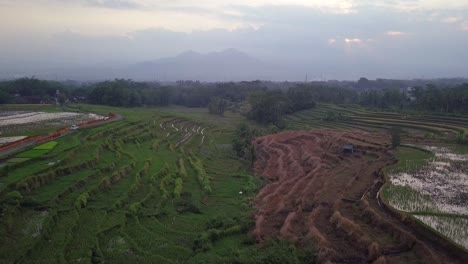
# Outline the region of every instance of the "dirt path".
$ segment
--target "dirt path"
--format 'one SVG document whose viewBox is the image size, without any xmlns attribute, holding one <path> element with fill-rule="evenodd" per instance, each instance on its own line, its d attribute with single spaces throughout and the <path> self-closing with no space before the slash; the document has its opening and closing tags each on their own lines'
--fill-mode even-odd
<svg viewBox="0 0 468 264">
<path fill-rule="evenodd" d="M 389 140 L 385 137 L 354 131 L 316 130 L 308 132 L 289 132 L 261 137 L 255 140 L 257 159 L 254 165 L 255 172 L 272 181 L 259 192 L 256 201 L 257 212 L 255 219 L 256 223 L 254 234 L 259 241 L 271 236 L 282 236 L 300 244 L 312 241 L 319 246 L 319 262 L 352 263 L 459 263 L 437 247 L 419 237 L 416 233 L 408 228 L 398 219 L 389 214 L 377 204 L 376 195 L 381 185 L 381 168 L 395 161 L 385 146 Z M 353 144 L 356 150 L 353 154 L 343 154 L 343 144 Z"/>
</svg>

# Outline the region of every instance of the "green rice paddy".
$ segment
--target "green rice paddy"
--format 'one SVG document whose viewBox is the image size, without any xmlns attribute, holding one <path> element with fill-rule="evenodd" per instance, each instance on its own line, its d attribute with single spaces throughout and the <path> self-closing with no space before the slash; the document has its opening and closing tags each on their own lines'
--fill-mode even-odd
<svg viewBox="0 0 468 264">
<path fill-rule="evenodd" d="M 230 113 L 223 117 L 209 115 L 205 109 L 168 108 L 162 109 L 121 109 L 83 105 L 82 109 L 106 112 L 120 112 L 126 119 L 98 127 L 79 130 L 69 135 L 18 154 L 12 161 L 30 160 L 22 165 L 11 167 L 6 175 L 1 176 L 0 197 L 3 217 L 0 223 L 0 243 L 7 246 L 0 247 L 0 260 L 5 263 L 62 263 L 66 262 L 105 263 L 220 263 L 237 259 L 252 254 L 259 254 L 248 233 L 251 227 L 251 203 L 259 183 L 249 172 L 249 164 L 237 159 L 230 148 L 224 147 L 232 141 L 234 127 L 243 119 L 240 115 Z"/>
</svg>

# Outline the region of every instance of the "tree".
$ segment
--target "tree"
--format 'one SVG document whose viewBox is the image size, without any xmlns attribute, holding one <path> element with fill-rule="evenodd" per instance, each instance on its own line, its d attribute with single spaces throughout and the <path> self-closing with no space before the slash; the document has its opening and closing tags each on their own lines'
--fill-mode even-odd
<svg viewBox="0 0 468 264">
<path fill-rule="evenodd" d="M 313 108 L 316 106 L 313 93 L 312 88 L 305 85 L 302 85 L 298 86 L 292 87 L 288 89 L 287 96 L 289 100 L 291 103 L 290 110 L 291 112 L 295 112 L 301 110 Z"/>
<path fill-rule="evenodd" d="M 391 139 L 392 147 L 395 148 L 400 145 L 401 141 L 401 128 L 399 127 L 393 127 L 390 129 Z"/>
<path fill-rule="evenodd" d="M 10 98 L 9 94 L 5 91 L 4 90 L 0 90 L 0 104 L 7 103 L 9 102 Z"/>
<path fill-rule="evenodd" d="M 257 131 L 245 123 L 240 123 L 235 131 L 235 136 L 232 143 L 233 149 L 238 156 L 250 161 L 253 161 L 254 153 L 254 148 L 252 144 L 253 139 L 257 136 Z"/>
<path fill-rule="evenodd" d="M 279 121 L 283 114 L 287 112 L 290 104 L 288 98 L 280 91 L 262 91 L 251 94 L 249 101 L 252 107 L 248 115 L 249 118 L 258 122 L 262 124 L 275 124 Z"/>
<path fill-rule="evenodd" d="M 357 84 L 358 88 L 363 89 L 368 89 L 372 87 L 370 86 L 372 86 L 370 82 L 367 78 L 363 77 L 362 77 L 358 80 Z"/>
<path fill-rule="evenodd" d="M 215 96 L 210 98 L 210 102 L 208 106 L 209 113 L 212 114 L 217 115 L 224 116 L 224 113 L 227 107 L 228 103 L 227 101 L 221 98 Z"/>
<path fill-rule="evenodd" d="M 67 99 L 65 95 L 61 93 L 61 94 L 58 95 L 58 102 L 60 105 L 64 105 L 65 104 Z"/>
</svg>

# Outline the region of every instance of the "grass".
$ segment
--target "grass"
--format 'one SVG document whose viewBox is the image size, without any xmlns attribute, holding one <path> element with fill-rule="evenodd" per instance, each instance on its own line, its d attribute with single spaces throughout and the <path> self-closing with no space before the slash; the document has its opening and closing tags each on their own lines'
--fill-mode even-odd
<svg viewBox="0 0 468 264">
<path fill-rule="evenodd" d="M 199 245 L 204 250 L 196 252 L 194 245 L 207 234 L 206 224 L 215 218 L 221 218 L 223 222 L 244 225 L 249 222 L 251 209 L 244 199 L 239 199 L 239 191 L 246 189 L 246 184 L 251 188 L 252 182 L 248 166 L 234 157 L 229 145 L 232 140 L 234 127 L 244 119 L 239 114 L 227 113 L 225 117 L 212 116 L 204 109 L 194 109 L 175 107 L 155 109 L 125 109 L 87 105 L 78 105 L 79 110 L 103 113 L 115 112 L 124 116 L 124 120 L 97 127 L 84 129 L 19 154 L 17 158 L 32 158 L 43 157 L 13 168 L 1 179 L 0 200 L 6 206 L 7 194 L 17 190 L 21 194 L 15 196 L 20 207 L 12 206 L 10 214 L 0 220 L 0 243 L 7 245 L 16 238 L 21 241 L 0 249 L 0 260 L 7 262 L 27 262 L 33 259 L 49 263 L 64 262 L 88 262 L 100 260 L 112 263 L 178 263 L 228 261 L 235 257 L 235 252 L 248 252 L 247 248 L 254 246 L 241 243 L 249 237 L 247 230 L 237 232 L 217 230 L 222 236 Z M 157 176 L 167 163 L 171 177 Z M 181 127 L 188 127 L 193 135 L 175 147 L 186 136 Z M 20 181 L 27 182 L 29 188 L 17 189 Z M 172 128 L 171 121 L 177 118 L 182 121 L 175 124 L 179 131 Z M 48 212 L 33 218 L 27 216 L 39 211 Z M 164 121 L 169 121 L 166 132 L 159 125 Z M 30 230 L 23 233 L 10 230 L 19 230 L 30 225 Z M 167 195 L 163 195 L 161 188 L 163 179 Z M 234 177 L 233 172 L 248 176 Z M 48 162 L 56 162 L 55 166 L 47 166 Z M 203 128 L 205 141 L 201 144 Z M 256 193 L 251 191 L 248 195 L 252 196 Z M 155 149 L 154 142 L 159 142 Z"/>
<path fill-rule="evenodd" d="M 51 113 L 56 112 L 60 112 L 63 110 L 59 107 L 54 105 L 46 104 L 3 104 L 1 105 L 0 106 L 0 111 L 21 111 L 42 112 L 47 112 Z"/>
<path fill-rule="evenodd" d="M 404 133 L 423 135 L 429 133 L 433 133 L 444 139 L 448 139 L 453 141 L 458 133 L 463 131 L 467 131 L 468 123 L 468 118 L 457 118 L 445 117 L 419 112 L 384 112 L 380 110 L 372 109 L 366 109 L 359 106 L 318 104 L 317 108 L 300 111 L 285 117 L 288 129 L 298 130 L 303 129 L 333 128 L 338 129 L 358 129 L 367 131 L 371 131 L 375 130 L 380 131 L 389 129 L 392 126 L 398 126 L 402 128 Z M 327 116 L 329 112 L 333 112 L 337 116 L 341 113 L 341 119 L 325 122 L 321 121 Z"/>
<path fill-rule="evenodd" d="M 397 148 L 395 155 L 398 160 L 397 164 L 393 166 L 387 167 L 385 169 L 387 173 L 410 172 L 415 172 L 427 163 L 430 158 L 435 157 L 431 152 L 416 148 L 412 147 L 401 146 Z"/>
<path fill-rule="evenodd" d="M 390 184 L 384 188 L 382 194 L 386 201 L 393 207 L 401 211 L 408 212 L 419 212 L 432 213 L 437 212 L 433 206 L 430 197 L 427 197 L 407 186 L 398 186 Z"/>
<path fill-rule="evenodd" d="M 468 154 L 468 145 L 453 145 L 455 146 L 451 146 L 450 148 L 454 153 L 459 154 Z"/>
<path fill-rule="evenodd" d="M 37 158 L 49 152 L 51 150 L 47 149 L 31 149 L 33 150 L 29 150 L 16 155 L 16 158 Z"/>
<path fill-rule="evenodd" d="M 458 244 L 468 250 L 468 242 L 465 229 L 468 219 L 462 197 L 459 202 L 456 197 L 462 196 L 464 190 L 458 188 L 460 181 L 467 172 L 463 162 L 452 160 L 446 150 L 458 149 L 460 158 L 466 149 L 462 146 L 435 147 L 425 146 L 436 154 L 411 147 L 399 147 L 396 152 L 399 162 L 395 165 L 386 169 L 386 173 L 390 177 L 390 181 L 385 184 L 382 193 L 383 201 L 396 209 L 405 212 L 433 230 Z"/>
<path fill-rule="evenodd" d="M 468 225 L 468 219 L 464 218 L 454 217 L 441 216 L 425 215 L 419 215 L 414 216 L 423 223 L 429 226 L 446 237 L 451 239 L 458 244 L 466 249 L 468 246 L 468 229 L 466 228 Z"/>
<path fill-rule="evenodd" d="M 34 148 L 36 150 L 51 150 L 59 143 L 55 141 L 51 141 L 46 143 L 45 143 Z"/>
<path fill-rule="evenodd" d="M 6 161 L 8 163 L 20 163 L 31 159 L 29 158 L 12 158 Z"/>
</svg>

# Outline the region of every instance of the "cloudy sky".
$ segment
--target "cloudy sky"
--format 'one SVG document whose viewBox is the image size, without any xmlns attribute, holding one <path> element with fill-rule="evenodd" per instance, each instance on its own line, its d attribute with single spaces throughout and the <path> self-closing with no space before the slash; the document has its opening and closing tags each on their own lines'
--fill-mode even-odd
<svg viewBox="0 0 468 264">
<path fill-rule="evenodd" d="M 48 68 L 128 64 L 176 55 L 187 50 L 192 50 L 203 53 L 234 48 L 267 62 L 289 65 L 298 71 L 302 71 L 313 79 L 356 79 L 362 76 L 370 77 L 401 78 L 468 77 L 468 0 L 332 0 L 326 1 L 304 0 L 200 0 L 196 1 L 180 0 L 163 1 L 159 0 L 0 0 L 0 71 L 12 73 L 32 73 Z"/>
</svg>

